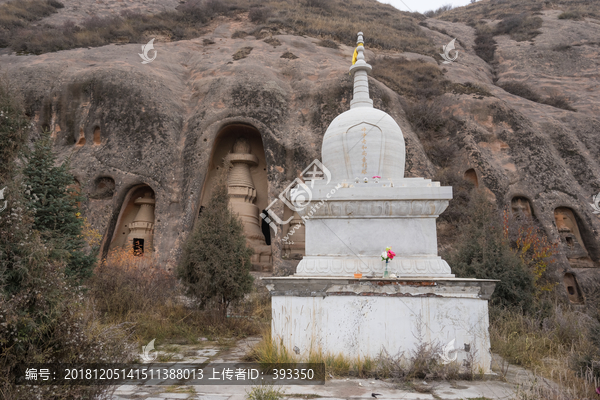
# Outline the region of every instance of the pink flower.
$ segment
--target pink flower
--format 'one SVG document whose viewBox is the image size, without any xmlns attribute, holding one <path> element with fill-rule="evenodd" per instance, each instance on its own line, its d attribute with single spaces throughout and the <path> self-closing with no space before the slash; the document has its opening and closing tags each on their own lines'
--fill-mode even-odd
<svg viewBox="0 0 600 400">
<path fill-rule="evenodd" d="M 600 395 L 600 387 L 599 387 L 597 388 L 596 389 L 596 393 Z"/>
<path fill-rule="evenodd" d="M 393 251 L 389 250 L 388 253 L 388 257 L 390 260 L 394 260 L 393 259 L 396 255 Z"/>
<path fill-rule="evenodd" d="M 374 176 L 371 178 L 376 179 L 381 179 L 381 177 L 379 176 Z"/>
</svg>

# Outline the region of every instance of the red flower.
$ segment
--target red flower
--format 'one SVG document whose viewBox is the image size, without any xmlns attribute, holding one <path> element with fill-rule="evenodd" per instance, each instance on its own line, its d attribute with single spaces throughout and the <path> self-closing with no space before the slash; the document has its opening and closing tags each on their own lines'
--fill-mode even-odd
<svg viewBox="0 0 600 400">
<path fill-rule="evenodd" d="M 390 260 L 394 260 L 393 259 L 396 255 L 393 251 L 389 250 L 388 251 L 388 257 Z"/>
</svg>

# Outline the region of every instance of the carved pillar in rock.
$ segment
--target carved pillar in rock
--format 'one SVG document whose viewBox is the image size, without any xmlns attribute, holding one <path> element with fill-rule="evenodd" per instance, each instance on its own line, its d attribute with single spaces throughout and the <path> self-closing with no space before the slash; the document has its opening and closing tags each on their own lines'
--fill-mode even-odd
<svg viewBox="0 0 600 400">
<path fill-rule="evenodd" d="M 305 254 L 305 227 L 301 218 L 297 212 L 293 212 L 293 217 L 289 224 L 289 228 L 287 234 L 288 239 L 284 245 L 284 252 L 287 257 L 293 259 L 301 259 Z"/>
<path fill-rule="evenodd" d="M 129 225 L 130 232 L 127 238 L 127 242 L 134 250 L 137 254 L 141 255 L 141 254 L 153 252 L 154 218 L 155 201 L 149 192 L 143 196 L 135 200 L 134 204 L 139 205 L 140 207 L 134 220 Z"/>
<path fill-rule="evenodd" d="M 255 203 L 257 195 L 250 171 L 250 167 L 258 164 L 258 158 L 251 153 L 249 141 L 243 137 L 239 137 L 234 144 L 232 153 L 228 154 L 227 160 L 231 163 L 232 167 L 228 177 L 228 191 L 231 210 L 238 214 L 243 224 L 244 234 L 250 247 L 254 249 L 255 253 L 252 257 L 252 262 L 255 268 L 261 270 L 268 270 L 272 264 L 271 253 L 271 247 L 266 244 L 261 228 L 259 217 L 259 210 Z"/>
</svg>

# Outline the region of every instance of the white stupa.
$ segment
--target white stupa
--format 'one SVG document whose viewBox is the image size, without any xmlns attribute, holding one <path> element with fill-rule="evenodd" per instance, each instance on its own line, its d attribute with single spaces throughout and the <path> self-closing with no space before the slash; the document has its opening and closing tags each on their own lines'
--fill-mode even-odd
<svg viewBox="0 0 600 400">
<path fill-rule="evenodd" d="M 436 217 L 445 210 L 452 195 L 452 187 L 440 187 L 440 183 L 421 178 L 404 178 L 405 154 L 404 138 L 401 129 L 390 115 L 373 107 L 369 94 L 367 74 L 372 67 L 364 61 L 363 33 L 359 33 L 356 62 L 349 70 L 354 73 L 354 94 L 350 109 L 334 119 L 325 133 L 322 149 L 322 163 L 331 172 L 331 181 L 317 180 L 312 190 L 312 203 L 326 202 L 314 212 L 311 206 L 304 208 L 299 214 L 309 218 L 306 223 L 306 255 L 298 266 L 296 276 L 352 276 L 357 272 L 367 276 L 380 276 L 384 268 L 380 255 L 389 246 L 398 255 L 388 267 L 400 277 L 452 277 L 450 266 L 437 255 Z M 331 194 L 332 189 L 341 184 L 342 188 Z"/>
<path fill-rule="evenodd" d="M 296 347 L 304 359 L 313 351 L 356 357 L 361 356 L 377 357 L 384 348 L 391 354 L 402 352 L 408 355 L 418 347 L 419 340 L 444 345 L 453 341 L 458 363 L 471 358 L 482 371 L 490 372 L 491 359 L 488 329 L 488 301 L 495 287 L 495 280 L 455 279 L 448 264 L 437 255 L 436 217 L 447 208 L 453 189 L 424 178 L 404 178 L 405 146 L 401 129 L 390 115 L 373 107 L 369 94 L 367 74 L 372 68 L 364 59 L 363 35 L 359 32 L 356 61 L 349 70 L 354 74 L 354 94 L 350 109 L 334 119 L 325 133 L 322 148 L 322 163 L 329 173 L 330 178 L 311 182 L 312 204 L 298 212 L 305 223 L 305 254 L 292 277 L 264 278 L 272 297 L 272 334 L 274 339 L 283 343 L 290 352 Z M 389 275 L 383 277 L 385 266 L 380 254 L 389 246 L 397 255 L 388 265 Z"/>
</svg>

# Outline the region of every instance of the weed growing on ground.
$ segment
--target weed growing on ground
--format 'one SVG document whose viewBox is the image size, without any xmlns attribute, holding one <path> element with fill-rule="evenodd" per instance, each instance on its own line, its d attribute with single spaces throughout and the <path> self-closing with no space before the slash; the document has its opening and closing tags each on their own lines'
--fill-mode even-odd
<svg viewBox="0 0 600 400">
<path fill-rule="evenodd" d="M 284 392 L 283 388 L 272 385 L 266 384 L 260 384 L 262 385 L 253 386 L 250 391 L 246 391 L 247 397 L 248 400 L 276 400 L 280 399 L 284 397 Z"/>
<path fill-rule="evenodd" d="M 475 379 L 480 377 L 468 369 L 462 369 L 457 362 L 442 364 L 439 356 L 443 349 L 441 344 L 424 342 L 424 335 L 417 335 L 418 347 L 409 353 L 401 352 L 392 355 L 384 348 L 377 357 L 356 356 L 351 357 L 340 354 L 325 353 L 320 349 L 312 349 L 304 356 L 291 352 L 286 348 L 281 340 L 272 340 L 270 329 L 263 332 L 262 339 L 246 356 L 244 360 L 257 362 L 263 365 L 305 363 L 325 365 L 325 379 L 344 377 L 373 378 L 388 378 L 401 387 L 414 380 L 467 379 Z"/>
</svg>

